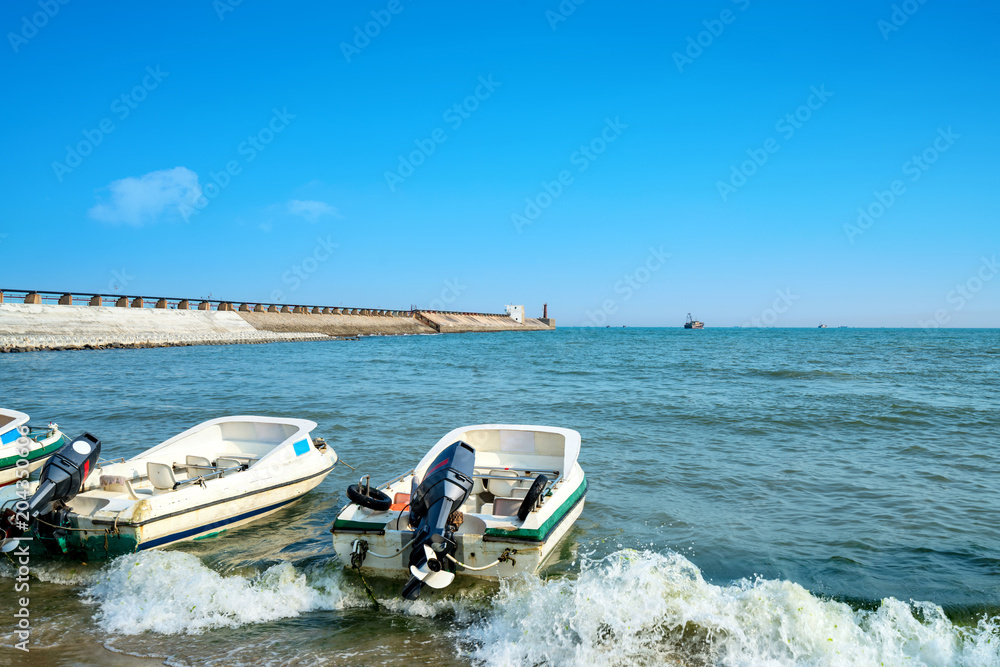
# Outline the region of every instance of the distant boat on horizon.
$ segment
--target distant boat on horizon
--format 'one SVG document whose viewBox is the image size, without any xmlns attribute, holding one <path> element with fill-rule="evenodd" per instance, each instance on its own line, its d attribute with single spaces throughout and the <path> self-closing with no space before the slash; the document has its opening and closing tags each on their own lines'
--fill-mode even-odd
<svg viewBox="0 0 1000 667">
<path fill-rule="evenodd" d="M 699 330 L 704 328 L 704 323 L 701 321 L 694 320 L 691 314 L 692 313 L 688 313 L 687 320 L 684 325 L 684 329 L 699 329 Z"/>
<path fill-rule="evenodd" d="M 818 328 L 823 329 L 827 328 L 827 325 L 821 323 L 818 327 Z"/>
</svg>

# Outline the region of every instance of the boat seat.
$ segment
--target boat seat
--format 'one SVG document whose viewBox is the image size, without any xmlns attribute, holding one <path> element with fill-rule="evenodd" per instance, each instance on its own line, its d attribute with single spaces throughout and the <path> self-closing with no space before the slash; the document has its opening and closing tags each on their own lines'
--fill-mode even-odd
<svg viewBox="0 0 1000 667">
<path fill-rule="evenodd" d="M 486 489 L 496 497 L 509 497 L 511 490 L 519 485 L 518 479 L 520 476 L 518 472 L 510 470 L 492 469 L 488 475 L 511 478 L 511 481 L 496 479 L 490 479 L 486 480 Z"/>
<path fill-rule="evenodd" d="M 231 458 L 221 457 L 217 459 L 216 464 L 218 468 L 227 469 L 251 464 L 250 463 Z"/>
<path fill-rule="evenodd" d="M 187 466 L 202 469 L 210 469 L 214 467 L 209 459 L 205 457 L 193 455 L 187 455 L 185 462 Z"/>
<path fill-rule="evenodd" d="M 149 496 L 153 495 L 154 489 L 142 488 L 137 489 L 133 487 L 131 480 L 125 479 L 125 490 L 131 499 L 136 500 L 140 499 L 139 496 Z"/>
<path fill-rule="evenodd" d="M 510 495 L 511 498 L 523 499 L 526 497 L 530 487 L 519 486 L 519 487 L 512 489 Z"/>
<path fill-rule="evenodd" d="M 225 458 L 237 460 L 247 463 L 249 465 L 257 461 L 261 458 L 259 455 L 253 455 L 228 452 L 224 452 L 220 454 Z"/>
<path fill-rule="evenodd" d="M 170 465 L 156 462 L 147 462 L 147 474 L 150 481 L 154 488 L 158 490 L 174 490 L 175 486 L 178 482 Z"/>
<path fill-rule="evenodd" d="M 523 501 L 521 498 L 501 497 L 494 498 L 492 516 L 516 516 L 519 509 Z"/>
</svg>

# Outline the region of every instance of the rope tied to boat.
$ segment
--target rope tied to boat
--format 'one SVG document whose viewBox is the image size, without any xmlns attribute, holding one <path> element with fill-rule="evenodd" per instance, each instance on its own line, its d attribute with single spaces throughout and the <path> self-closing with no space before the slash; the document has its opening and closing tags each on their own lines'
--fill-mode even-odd
<svg viewBox="0 0 1000 667">
<path fill-rule="evenodd" d="M 121 515 L 124 510 L 120 510 L 115 516 L 112 528 L 105 529 L 104 534 L 104 548 L 106 553 L 110 553 L 108 541 L 109 534 L 118 537 L 120 536 L 120 530 L 118 527 L 118 521 Z"/>
<path fill-rule="evenodd" d="M 512 566 L 516 566 L 516 561 L 513 557 L 517 552 L 515 549 L 505 548 L 502 554 L 493 562 L 488 565 L 480 567 L 473 566 L 460 562 L 450 554 L 447 555 L 447 558 L 463 569 L 474 571 L 484 571 L 506 561 L 510 561 Z"/>
<path fill-rule="evenodd" d="M 93 528 L 75 528 L 68 526 L 62 526 L 51 523 L 46 521 L 40 517 L 34 517 L 35 520 L 39 522 L 54 528 L 62 530 L 82 532 L 98 532 L 98 530 Z"/>
<path fill-rule="evenodd" d="M 351 470 L 356 472 L 357 468 L 353 466 L 352 466 L 341 459 L 339 457 L 337 462 L 342 464 L 346 466 L 351 469 Z"/>
<path fill-rule="evenodd" d="M 100 529 L 92 528 L 76 528 L 69 526 L 63 526 L 51 523 L 39 517 L 35 517 L 36 521 L 56 529 L 61 530 L 79 532 L 85 532 L 98 533 Z M 120 512 L 116 518 L 113 527 L 103 530 L 104 542 L 104 550 L 109 553 L 108 535 L 120 535 L 120 530 L 117 525 L 118 516 L 120 516 Z"/>
<path fill-rule="evenodd" d="M 360 556 L 360 560 L 362 563 L 366 555 L 370 555 L 379 558 L 392 558 L 402 553 L 406 549 L 411 546 L 415 539 L 415 537 L 402 546 L 399 550 L 392 554 L 385 555 L 376 553 L 369 549 L 366 541 L 362 540 L 356 540 L 355 544 L 361 543 L 364 553 Z M 352 554 L 352 565 L 355 558 L 355 554 Z"/>
<path fill-rule="evenodd" d="M 381 606 L 374 595 L 373 591 L 364 577 L 361 567 L 368 552 L 368 546 L 366 540 L 356 540 L 353 544 L 351 559 L 351 565 L 352 569 L 356 570 L 368 596 L 377 611 Z"/>
<path fill-rule="evenodd" d="M 352 546 L 351 563 L 351 567 L 359 570 L 368 552 L 368 543 L 364 540 L 355 540 Z"/>
</svg>

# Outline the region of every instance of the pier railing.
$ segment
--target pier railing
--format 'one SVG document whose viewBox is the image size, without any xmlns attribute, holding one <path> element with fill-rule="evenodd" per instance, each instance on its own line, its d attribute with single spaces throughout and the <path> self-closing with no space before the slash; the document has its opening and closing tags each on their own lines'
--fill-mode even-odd
<svg viewBox="0 0 1000 667">
<path fill-rule="evenodd" d="M 420 313 L 438 313 L 446 315 L 482 316 L 493 317 L 509 317 L 505 314 L 430 310 L 396 310 L 392 309 L 277 303 L 196 298 L 156 297 L 137 295 L 32 290 L 0 289 L 0 303 L 47 304 L 54 305 L 162 309 L 217 311 L 226 311 L 323 315 L 357 315 L 377 317 L 403 317 L 420 319 Z"/>
</svg>

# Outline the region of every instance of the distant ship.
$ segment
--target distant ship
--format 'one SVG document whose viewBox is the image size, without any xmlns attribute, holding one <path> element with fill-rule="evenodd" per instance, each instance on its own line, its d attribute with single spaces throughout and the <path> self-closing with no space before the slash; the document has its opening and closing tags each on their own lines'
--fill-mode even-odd
<svg viewBox="0 0 1000 667">
<path fill-rule="evenodd" d="M 817 327 L 821 329 L 827 328 L 827 325 L 822 323 Z"/>
<path fill-rule="evenodd" d="M 683 327 L 686 329 L 704 329 L 704 323 L 693 319 L 691 313 L 688 313 L 687 320 Z"/>
</svg>

